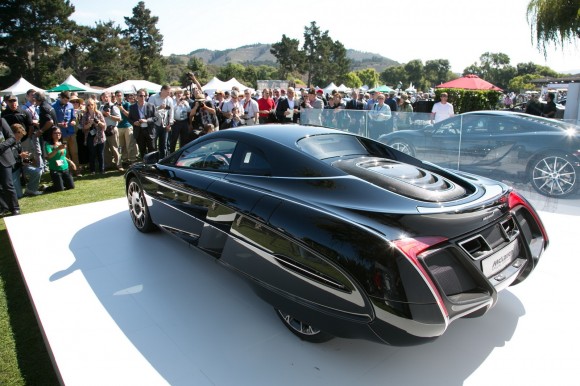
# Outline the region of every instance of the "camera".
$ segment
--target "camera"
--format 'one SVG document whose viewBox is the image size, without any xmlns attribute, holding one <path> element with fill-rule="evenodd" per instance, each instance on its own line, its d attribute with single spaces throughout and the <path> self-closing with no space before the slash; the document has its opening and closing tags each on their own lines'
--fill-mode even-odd
<svg viewBox="0 0 580 386">
<path fill-rule="evenodd" d="M 102 111 L 105 112 L 109 112 L 111 108 L 112 107 L 108 104 L 105 104 L 103 107 Z"/>
</svg>

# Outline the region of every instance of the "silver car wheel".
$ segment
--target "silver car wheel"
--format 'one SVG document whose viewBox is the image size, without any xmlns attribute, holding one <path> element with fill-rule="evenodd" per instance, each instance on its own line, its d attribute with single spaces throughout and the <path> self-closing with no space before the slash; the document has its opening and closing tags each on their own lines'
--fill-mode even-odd
<svg viewBox="0 0 580 386">
<path fill-rule="evenodd" d="M 136 179 L 131 179 L 127 189 L 127 197 L 130 214 L 134 225 L 137 229 L 143 232 L 148 232 L 152 227 L 152 223 L 149 216 L 148 211 L 143 192 L 140 185 Z"/>
<path fill-rule="evenodd" d="M 540 158 L 534 165 L 532 171 L 532 183 L 535 189 L 542 194 L 553 197 L 554 196 L 562 197 L 572 193 L 576 187 L 576 171 L 573 165 L 567 160 L 560 156 L 552 155 Z"/>
<path fill-rule="evenodd" d="M 402 152 L 409 155 L 414 156 L 414 152 L 412 148 L 408 143 L 402 141 L 398 141 L 388 145 L 393 148 Z"/>
</svg>

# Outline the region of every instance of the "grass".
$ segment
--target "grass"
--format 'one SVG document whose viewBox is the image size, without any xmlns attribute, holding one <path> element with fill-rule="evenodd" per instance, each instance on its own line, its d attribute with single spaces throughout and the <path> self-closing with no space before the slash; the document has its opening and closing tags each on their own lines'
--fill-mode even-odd
<svg viewBox="0 0 580 386">
<path fill-rule="evenodd" d="M 45 386 L 60 385 L 55 372 L 32 306 L 14 254 L 12 250 L 4 219 L 0 219 L 0 385 L 40 385 Z M 87 176 L 75 180 L 76 189 L 34 197 L 25 197 L 20 200 L 21 213 L 24 214 L 122 197 L 124 193 L 123 175 L 118 172 L 109 172 L 103 176 Z M 42 224 L 35 224 L 35 231 L 42 230 Z M 44 175 L 43 182 L 49 177 Z"/>
</svg>

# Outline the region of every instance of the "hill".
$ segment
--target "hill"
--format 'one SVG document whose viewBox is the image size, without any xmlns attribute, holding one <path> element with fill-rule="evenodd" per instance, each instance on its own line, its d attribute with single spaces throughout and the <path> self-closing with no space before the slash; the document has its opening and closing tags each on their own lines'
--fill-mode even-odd
<svg viewBox="0 0 580 386">
<path fill-rule="evenodd" d="M 265 65 L 276 66 L 276 59 L 270 52 L 271 44 L 263 44 L 259 43 L 231 49 L 223 50 L 212 50 L 204 48 L 195 50 L 186 55 L 170 55 L 174 62 L 178 60 L 185 64 L 190 58 L 194 56 L 202 60 L 208 65 L 222 66 L 228 63 L 237 63 L 256 66 Z M 387 67 L 400 64 L 395 61 L 377 54 L 348 49 L 347 52 L 347 57 L 353 61 L 353 70 L 357 70 L 374 67 L 379 73 Z"/>
</svg>

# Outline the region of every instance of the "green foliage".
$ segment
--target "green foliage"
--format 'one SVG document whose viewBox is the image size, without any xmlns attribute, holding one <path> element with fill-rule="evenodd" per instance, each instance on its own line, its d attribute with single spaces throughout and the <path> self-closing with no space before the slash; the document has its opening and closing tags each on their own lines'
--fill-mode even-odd
<svg viewBox="0 0 580 386">
<path fill-rule="evenodd" d="M 367 85 L 371 88 L 373 88 L 379 85 L 379 73 L 373 68 L 366 68 L 368 69 L 360 70 L 356 71 L 357 76 L 359 77 L 362 82 L 363 85 Z"/>
<path fill-rule="evenodd" d="M 299 39 L 292 39 L 283 34 L 281 42 L 273 43 L 270 50 L 271 54 L 275 56 L 278 62 L 279 66 L 278 72 L 280 79 L 286 79 L 287 76 L 293 73 L 303 71 L 305 63 L 305 59 L 304 52 L 299 49 Z"/>
<path fill-rule="evenodd" d="M 151 11 L 145 7 L 144 1 L 140 1 L 132 10 L 133 16 L 124 18 L 127 28 L 124 32 L 125 36 L 129 38 L 130 46 L 135 50 L 138 64 L 140 77 L 144 79 L 158 82 L 162 80 L 162 71 L 161 66 L 165 64 L 161 52 L 163 44 L 163 36 L 156 26 L 159 17 L 151 16 Z"/>
<path fill-rule="evenodd" d="M 531 82 L 532 79 L 536 79 L 541 77 L 540 75 L 528 74 L 524 75 L 516 76 L 510 80 L 508 86 L 510 90 L 521 93 L 528 90 L 533 90 L 538 87 Z"/>
<path fill-rule="evenodd" d="M 547 46 L 553 43 L 562 47 L 568 41 L 572 42 L 580 37 L 580 2 L 577 0 L 531 0 L 527 9 L 528 23 L 530 23 L 532 36 L 535 34 L 535 38 L 540 52 L 543 52 L 545 57 L 547 56 Z"/>
<path fill-rule="evenodd" d="M 463 70 L 463 75 L 474 74 L 487 81 L 503 89 L 508 89 L 509 81 L 518 73 L 517 69 L 510 65 L 510 60 L 509 56 L 503 53 L 494 53 L 486 52 L 480 56 L 480 64 L 475 63 Z"/>
<path fill-rule="evenodd" d="M 364 85 L 362 81 L 359 77 L 356 72 L 352 71 L 345 75 L 343 84 L 344 83 L 347 87 L 357 89 Z"/>
<path fill-rule="evenodd" d="M 440 94 L 443 92 L 447 92 L 449 97 L 448 101 L 453 105 L 455 114 L 458 114 L 471 111 L 484 110 L 491 110 L 495 109 L 499 102 L 502 94 L 501 92 L 490 90 L 470 90 L 450 88 L 440 88 L 435 90 L 436 100 L 440 100 Z"/>
<path fill-rule="evenodd" d="M 69 33 L 74 23 L 69 21 L 69 17 L 74 11 L 74 7 L 69 1 L 57 0 L 3 0 L 0 4 L 0 58 L 12 71 L 0 80 L 7 83 L 15 82 L 22 75 L 35 84 L 46 84 L 52 81 L 49 74 L 58 66 L 59 46 Z"/>
</svg>

